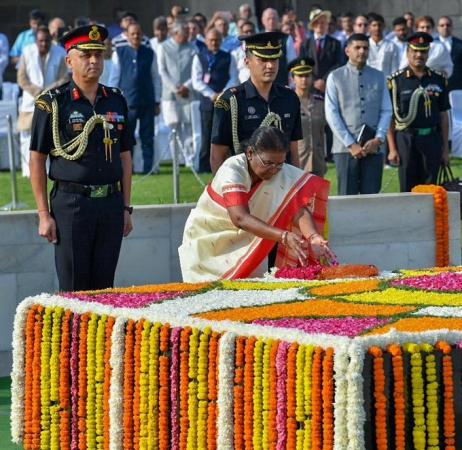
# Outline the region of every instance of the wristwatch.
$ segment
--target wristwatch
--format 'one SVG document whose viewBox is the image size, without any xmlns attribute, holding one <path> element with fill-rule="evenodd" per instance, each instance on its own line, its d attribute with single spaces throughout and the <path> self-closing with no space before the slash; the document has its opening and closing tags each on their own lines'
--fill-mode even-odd
<svg viewBox="0 0 462 450">
<path fill-rule="evenodd" d="M 131 206 L 124 206 L 124 209 L 126 212 L 127 210 L 130 215 L 133 213 L 133 207 Z"/>
</svg>

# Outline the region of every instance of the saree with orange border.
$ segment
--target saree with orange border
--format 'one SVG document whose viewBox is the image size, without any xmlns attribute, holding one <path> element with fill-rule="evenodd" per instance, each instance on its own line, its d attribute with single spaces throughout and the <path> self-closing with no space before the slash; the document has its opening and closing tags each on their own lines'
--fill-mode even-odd
<svg viewBox="0 0 462 450">
<path fill-rule="evenodd" d="M 267 256 L 275 244 L 272 240 L 263 239 L 236 227 L 232 222 L 226 207 L 240 205 L 247 205 L 251 214 L 272 226 L 300 233 L 292 222 L 295 215 L 304 207 L 310 212 L 318 232 L 323 234 L 326 219 L 329 182 L 285 163 L 282 169 L 269 180 L 264 180 L 252 186 L 245 153 L 227 159 L 220 168 L 212 181 L 206 188 L 186 221 L 182 244 L 179 248 L 180 263 L 184 282 L 194 282 L 224 279 L 238 279 L 262 276 L 267 270 Z M 284 246 L 278 245 L 276 266 L 294 265 L 297 263 Z"/>
</svg>

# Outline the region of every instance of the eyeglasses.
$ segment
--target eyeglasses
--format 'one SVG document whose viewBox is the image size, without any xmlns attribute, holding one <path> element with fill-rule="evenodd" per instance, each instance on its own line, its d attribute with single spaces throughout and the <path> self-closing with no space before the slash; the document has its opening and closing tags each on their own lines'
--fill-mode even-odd
<svg viewBox="0 0 462 450">
<path fill-rule="evenodd" d="M 278 169 L 278 170 L 282 168 L 284 164 L 285 163 L 276 163 L 264 161 L 262 159 L 258 153 L 257 151 L 254 151 L 263 167 L 267 168 Z"/>
<path fill-rule="evenodd" d="M 449 23 L 442 23 L 437 26 L 441 27 L 449 27 L 453 26 Z"/>
</svg>

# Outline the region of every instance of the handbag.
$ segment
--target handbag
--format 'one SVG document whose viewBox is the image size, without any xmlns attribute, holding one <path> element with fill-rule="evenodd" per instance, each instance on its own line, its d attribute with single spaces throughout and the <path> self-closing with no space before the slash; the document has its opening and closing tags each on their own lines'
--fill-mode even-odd
<svg viewBox="0 0 462 450">
<path fill-rule="evenodd" d="M 442 165 L 439 170 L 437 181 L 437 185 L 442 187 L 447 191 L 460 192 L 460 199 L 461 213 L 462 215 L 462 181 L 454 176 L 452 171 L 449 165 Z"/>
</svg>

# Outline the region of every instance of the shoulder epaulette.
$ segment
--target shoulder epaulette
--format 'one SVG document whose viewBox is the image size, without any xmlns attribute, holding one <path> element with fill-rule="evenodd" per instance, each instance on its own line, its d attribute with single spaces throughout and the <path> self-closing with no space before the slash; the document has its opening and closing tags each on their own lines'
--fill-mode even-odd
<svg viewBox="0 0 462 450">
<path fill-rule="evenodd" d="M 48 113 L 52 113 L 51 101 L 52 103 L 53 99 L 57 94 L 58 93 L 52 92 L 56 90 L 54 89 L 50 89 L 52 90 L 46 90 L 41 92 L 36 98 L 34 103 L 36 107 Z"/>
<path fill-rule="evenodd" d="M 222 97 L 225 93 L 226 92 L 222 92 L 217 98 L 214 103 L 214 107 L 219 109 L 220 108 L 226 110 L 224 111 L 228 111 L 230 108 L 230 106 L 228 102 L 223 98 Z M 230 90 L 233 89 L 235 88 L 231 88 Z"/>
<path fill-rule="evenodd" d="M 446 79 L 447 77 L 445 73 L 439 70 L 437 70 L 433 68 L 427 67 L 427 69 L 431 72 L 436 74 Z"/>
<path fill-rule="evenodd" d="M 107 90 L 114 93 L 119 95 L 123 95 L 121 90 L 120 89 L 115 87 L 111 87 L 109 88 L 105 86 Z"/>
<path fill-rule="evenodd" d="M 401 68 L 403 69 L 400 69 L 396 71 L 387 77 L 388 80 L 390 80 L 405 72 L 406 68 Z"/>
</svg>

